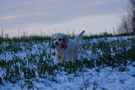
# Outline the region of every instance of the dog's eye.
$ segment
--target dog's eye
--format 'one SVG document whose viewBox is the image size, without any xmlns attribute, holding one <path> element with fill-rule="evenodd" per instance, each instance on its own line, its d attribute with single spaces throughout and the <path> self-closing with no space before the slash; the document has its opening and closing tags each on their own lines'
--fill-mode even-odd
<svg viewBox="0 0 135 90">
<path fill-rule="evenodd" d="M 60 41 L 63 39 L 59 38 L 59 42 Z"/>
</svg>

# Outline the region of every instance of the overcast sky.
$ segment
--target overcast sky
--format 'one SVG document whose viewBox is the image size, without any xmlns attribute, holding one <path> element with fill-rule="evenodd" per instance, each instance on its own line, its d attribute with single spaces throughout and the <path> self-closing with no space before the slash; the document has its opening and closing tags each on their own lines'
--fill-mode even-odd
<svg viewBox="0 0 135 90">
<path fill-rule="evenodd" d="M 103 32 L 106 30 L 108 32 L 113 32 L 113 28 L 115 30 L 117 29 L 117 25 L 120 21 L 120 16 L 124 14 L 124 9 L 127 8 L 128 2 L 130 0 L 0 0 L 0 33 L 3 29 L 5 35 L 5 33 L 7 33 L 11 35 L 18 35 L 18 31 L 21 36 L 22 31 L 28 34 L 45 34 L 50 35 L 53 33 L 59 32 L 64 33 L 71 33 L 74 31 L 77 35 L 81 30 L 86 30 L 86 33 L 99 34 L 97 33 Z"/>
</svg>

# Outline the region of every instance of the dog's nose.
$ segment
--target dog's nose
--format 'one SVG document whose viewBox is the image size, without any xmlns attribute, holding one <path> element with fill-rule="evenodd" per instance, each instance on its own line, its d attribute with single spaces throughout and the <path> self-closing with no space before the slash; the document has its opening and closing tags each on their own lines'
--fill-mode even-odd
<svg viewBox="0 0 135 90">
<path fill-rule="evenodd" d="M 56 45 L 58 45 L 58 42 L 55 42 Z"/>
</svg>

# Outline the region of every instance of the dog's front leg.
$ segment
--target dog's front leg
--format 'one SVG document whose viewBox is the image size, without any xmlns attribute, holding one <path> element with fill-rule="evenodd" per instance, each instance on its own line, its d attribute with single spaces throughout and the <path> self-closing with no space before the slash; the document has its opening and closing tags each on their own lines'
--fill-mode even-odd
<svg viewBox="0 0 135 90">
<path fill-rule="evenodd" d="M 60 61 L 61 60 L 61 56 L 59 55 L 55 55 L 55 60 Z"/>
<path fill-rule="evenodd" d="M 63 54 L 61 59 L 60 62 L 60 63 L 64 63 L 62 62 L 66 61 L 66 59 L 67 59 L 65 54 Z"/>
<path fill-rule="evenodd" d="M 55 60 L 59 61 L 60 63 L 62 56 L 61 51 L 60 51 L 56 49 L 55 50 Z"/>
</svg>

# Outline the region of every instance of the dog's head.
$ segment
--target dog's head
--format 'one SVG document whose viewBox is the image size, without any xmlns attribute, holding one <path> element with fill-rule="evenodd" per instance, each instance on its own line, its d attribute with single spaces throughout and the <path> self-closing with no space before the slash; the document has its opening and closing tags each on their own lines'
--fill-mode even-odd
<svg viewBox="0 0 135 90">
<path fill-rule="evenodd" d="M 53 34 L 51 38 L 52 41 L 55 46 L 55 48 L 60 49 L 61 45 L 63 44 L 67 44 L 69 40 L 69 37 L 67 35 L 59 33 L 55 34 Z"/>
</svg>

